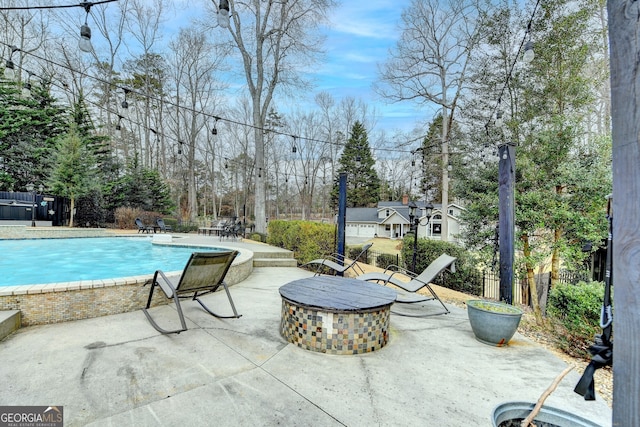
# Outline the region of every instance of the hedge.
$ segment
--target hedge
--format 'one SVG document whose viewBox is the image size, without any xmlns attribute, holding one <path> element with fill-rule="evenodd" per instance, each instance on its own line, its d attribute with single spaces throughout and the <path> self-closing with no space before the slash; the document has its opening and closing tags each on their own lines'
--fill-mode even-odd
<svg viewBox="0 0 640 427">
<path fill-rule="evenodd" d="M 300 265 L 317 258 L 322 257 L 335 251 L 335 225 L 298 220 L 294 221 L 276 220 L 271 220 L 268 225 L 267 243 L 271 245 L 294 251 L 294 256 Z"/>
<path fill-rule="evenodd" d="M 453 243 L 427 239 L 425 238 L 419 238 L 415 269 L 418 274 L 426 269 L 428 265 L 442 254 L 445 253 L 451 256 L 456 257 L 454 274 L 444 273 L 445 281 L 442 274 L 433 283 L 458 291 L 472 294 L 476 294 L 478 288 L 482 289 L 482 278 L 478 273 L 476 260 L 469 251 Z M 401 251 L 403 260 L 405 260 L 405 268 L 411 270 L 412 264 L 414 239 L 413 234 L 409 234 L 404 237 Z"/>
<path fill-rule="evenodd" d="M 594 335 L 601 332 L 600 323 L 600 317 L 604 294 L 604 285 L 600 282 L 587 282 L 581 281 L 576 284 L 558 283 L 550 290 L 547 306 L 547 313 L 559 329 L 556 334 L 560 339 L 559 343 L 562 349 L 569 354 L 588 358 L 590 354 L 588 348 L 593 342 Z"/>
</svg>

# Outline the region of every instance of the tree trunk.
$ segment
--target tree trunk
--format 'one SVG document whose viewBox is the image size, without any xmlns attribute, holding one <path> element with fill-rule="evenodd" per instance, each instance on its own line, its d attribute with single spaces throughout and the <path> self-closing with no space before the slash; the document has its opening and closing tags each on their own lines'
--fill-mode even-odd
<svg viewBox="0 0 640 427">
<path fill-rule="evenodd" d="M 555 228 L 554 232 L 553 247 L 551 267 L 551 287 L 554 287 L 556 285 L 559 278 L 560 262 L 560 258 L 559 241 L 563 234 L 563 228 L 559 226 Z"/>
<path fill-rule="evenodd" d="M 255 178 L 255 204 L 254 208 L 255 218 L 255 230 L 259 233 L 266 233 L 267 226 L 266 213 L 266 198 L 265 177 L 266 173 L 260 173 L 265 170 L 264 165 L 264 136 L 262 130 L 262 119 L 260 113 L 260 109 L 259 104 L 254 106 L 254 126 L 256 126 L 254 133 L 255 139 L 255 155 L 256 167 L 254 168 Z"/>
<path fill-rule="evenodd" d="M 73 226 L 74 215 L 75 205 L 75 199 L 74 197 L 70 197 L 70 216 L 69 227 L 72 228 Z"/>
<path fill-rule="evenodd" d="M 529 285 L 530 297 L 531 303 L 536 321 L 537 324 L 539 325 L 543 324 L 543 320 L 539 303 L 537 288 L 535 281 L 534 267 L 533 264 L 527 261 L 526 263 L 527 281 Z M 526 233 L 522 235 L 523 247 L 523 254 L 525 258 L 531 257 L 531 250 L 529 242 L 529 237 Z"/>
</svg>

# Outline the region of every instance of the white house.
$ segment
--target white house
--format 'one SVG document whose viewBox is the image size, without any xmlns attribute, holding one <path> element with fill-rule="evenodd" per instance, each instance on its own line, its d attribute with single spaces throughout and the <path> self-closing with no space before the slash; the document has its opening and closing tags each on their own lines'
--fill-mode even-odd
<svg viewBox="0 0 640 427">
<path fill-rule="evenodd" d="M 401 238 L 412 229 L 409 219 L 409 201 L 406 195 L 402 201 L 379 202 L 376 208 L 346 208 L 346 227 L 345 234 L 349 237 L 385 237 L 393 239 Z M 442 209 L 442 205 L 435 205 L 428 225 L 424 207 L 427 204 L 423 201 L 416 201 L 418 215 L 420 220 L 417 233 L 419 238 L 425 237 L 438 240 L 442 238 L 441 234 L 443 217 L 447 218 L 449 230 L 449 241 L 456 242 L 460 231 L 460 224 L 459 217 L 464 208 L 454 203 L 449 204 L 445 213 Z"/>
</svg>

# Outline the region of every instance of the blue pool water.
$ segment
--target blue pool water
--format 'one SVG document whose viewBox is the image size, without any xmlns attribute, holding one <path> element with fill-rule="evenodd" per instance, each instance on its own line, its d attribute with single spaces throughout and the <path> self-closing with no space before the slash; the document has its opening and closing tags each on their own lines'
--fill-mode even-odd
<svg viewBox="0 0 640 427">
<path fill-rule="evenodd" d="M 220 250 L 215 248 L 169 246 L 151 244 L 151 238 L 133 238 L 117 237 L 111 238 L 34 239 L 30 240 L 0 240 L 0 286 L 8 286 L 53 283 L 114 278 L 153 274 L 155 270 L 172 271 L 182 270 L 193 252 Z"/>
</svg>

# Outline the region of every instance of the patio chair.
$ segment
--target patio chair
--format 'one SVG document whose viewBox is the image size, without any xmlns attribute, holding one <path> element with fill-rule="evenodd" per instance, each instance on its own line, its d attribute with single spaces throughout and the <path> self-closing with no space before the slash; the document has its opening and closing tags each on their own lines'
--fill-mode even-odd
<svg viewBox="0 0 640 427">
<path fill-rule="evenodd" d="M 223 228 L 220 232 L 220 240 L 225 237 L 235 239 L 239 237 L 242 238 L 244 231 L 243 227 L 242 222 L 238 221 L 237 223 L 231 223 Z"/>
<path fill-rule="evenodd" d="M 363 274 L 364 270 L 358 264 L 359 259 L 369 250 L 373 243 L 370 243 L 363 246 L 362 250 L 350 263 L 346 264 L 344 257 L 339 254 L 333 254 L 329 255 L 325 258 L 315 259 L 307 263 L 302 265 L 302 267 L 310 267 L 315 269 L 315 276 L 321 275 L 324 272 L 330 272 L 334 275 L 338 275 L 343 276 L 348 270 L 353 269 L 354 272 L 359 271 L 359 274 Z"/>
<path fill-rule="evenodd" d="M 456 258 L 443 253 L 427 267 L 420 275 L 395 265 L 391 265 L 383 272 L 373 272 L 360 275 L 355 278 L 360 280 L 376 282 L 386 285 L 394 285 L 399 288 L 396 303 L 412 304 L 434 300 L 438 301 L 445 310 L 443 312 L 421 315 L 417 315 L 395 312 L 406 316 L 422 317 L 439 314 L 449 314 L 448 309 L 434 291 L 430 284 L 439 274 L 446 270 L 455 273 L 455 262 Z M 430 295 L 424 295 L 417 292 L 424 288 L 429 291 Z M 409 277 L 409 281 L 400 280 L 402 275 Z"/>
<path fill-rule="evenodd" d="M 192 254 L 176 285 L 160 270 L 156 271 L 154 275 L 146 307 L 142 309 L 148 319 L 154 328 L 163 334 L 178 333 L 187 330 L 186 324 L 179 299 L 190 298 L 198 302 L 207 313 L 219 318 L 237 318 L 242 317 L 237 312 L 226 283 L 224 279 L 233 261 L 239 252 L 235 251 L 216 251 L 214 252 L 197 252 Z M 157 324 L 149 313 L 155 287 L 160 287 L 167 297 L 174 300 L 181 325 L 181 329 L 165 330 Z M 224 288 L 233 312 L 232 316 L 222 316 L 215 313 L 205 305 L 199 297 L 216 291 L 220 286 Z"/>
<path fill-rule="evenodd" d="M 165 224 L 163 219 L 162 218 L 158 218 L 156 221 L 157 227 L 163 232 L 172 231 L 172 227 Z"/>
<path fill-rule="evenodd" d="M 135 221 L 135 223 L 138 228 L 138 233 L 143 232 L 149 233 L 156 230 L 151 226 L 144 225 L 144 224 L 140 218 L 136 218 Z"/>
</svg>

